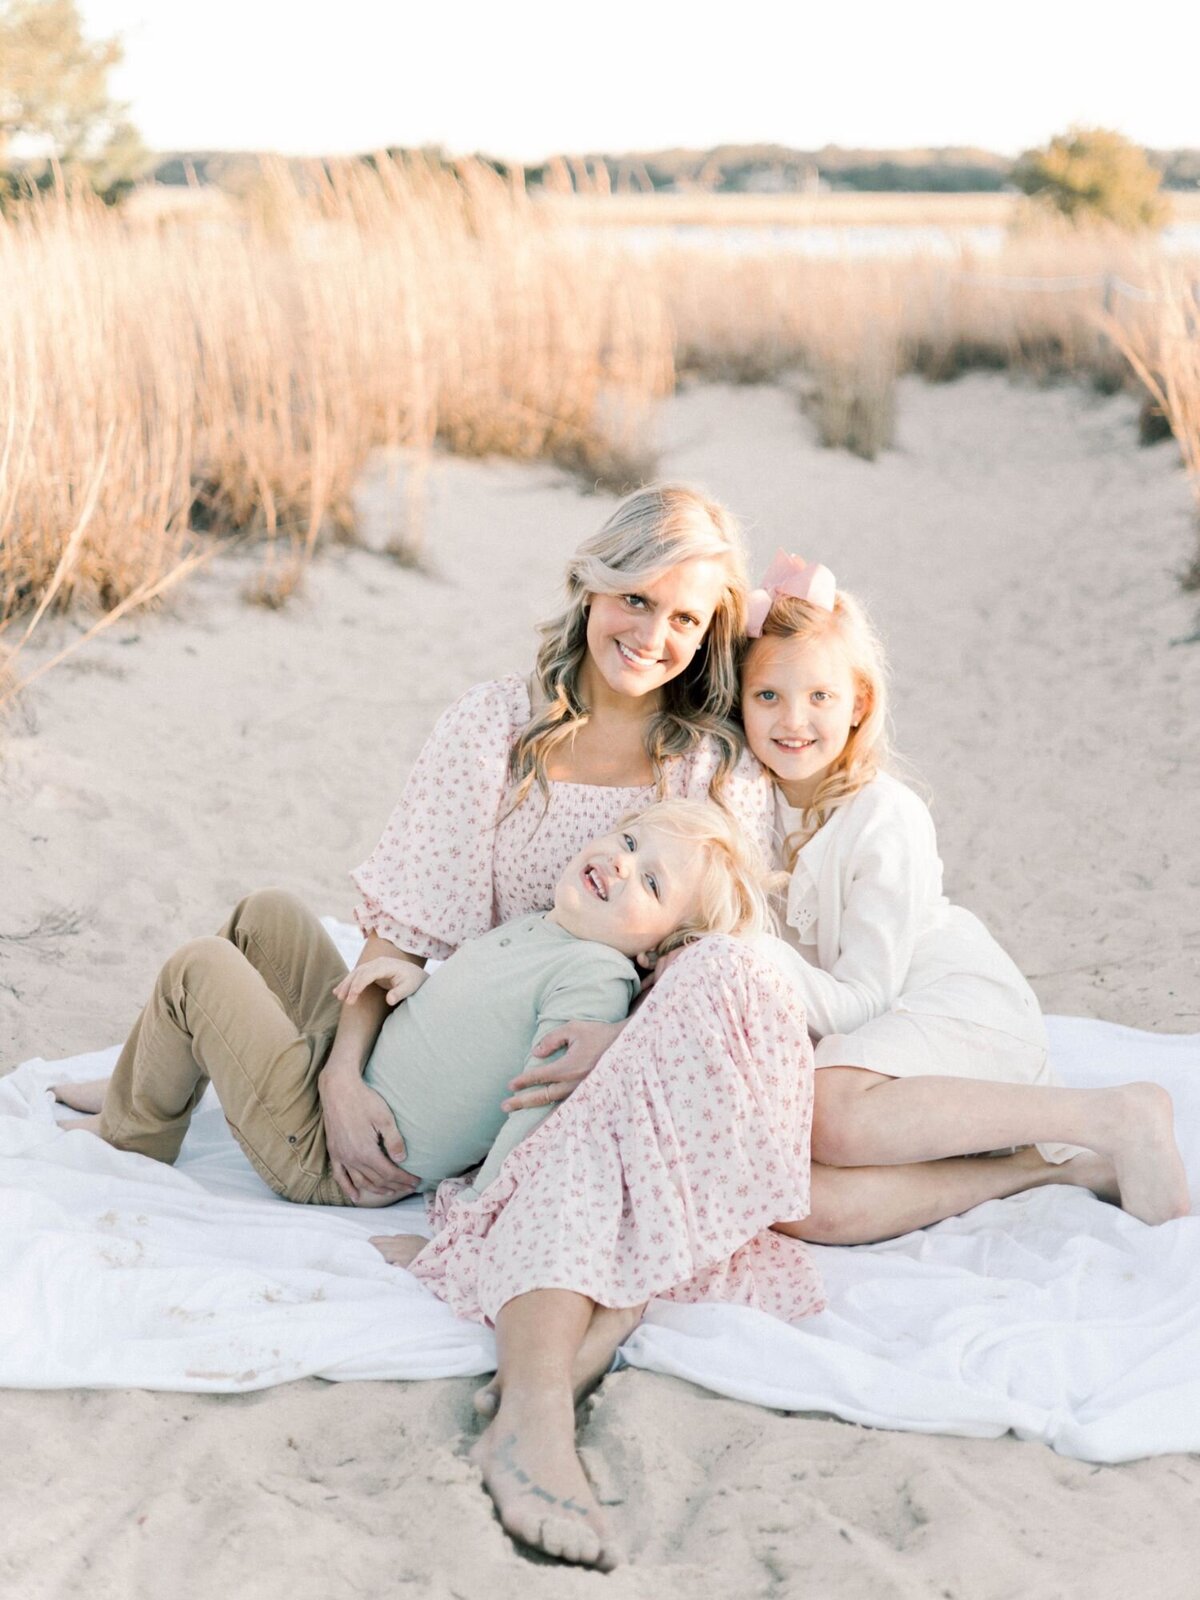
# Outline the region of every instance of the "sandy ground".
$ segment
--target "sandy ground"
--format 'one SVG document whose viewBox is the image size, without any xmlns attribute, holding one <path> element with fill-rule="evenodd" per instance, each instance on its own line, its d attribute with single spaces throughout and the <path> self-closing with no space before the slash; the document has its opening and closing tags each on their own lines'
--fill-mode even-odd
<svg viewBox="0 0 1200 1600">
<path fill-rule="evenodd" d="M 30 1600 L 62 1596 L 339 1600 L 357 1594 L 494 1597 L 791 1596 L 968 1600 L 1197 1593 L 1199 1462 L 1179 1456 L 1099 1469 L 1024 1443 L 891 1434 L 757 1410 L 661 1377 L 627 1371 L 606 1381 L 582 1429 L 589 1465 L 633 1560 L 613 1576 L 568 1571 L 517 1553 L 500 1530 L 463 1454 L 471 1436 L 470 1381 L 335 1386 L 313 1381 L 239 1398 L 79 1392 L 0 1395 L 0 1594 Z M 899 447 L 874 465 L 818 449 L 793 396 L 779 389 L 696 389 L 662 412 L 663 476 L 705 485 L 745 517 L 758 567 L 777 541 L 819 558 L 868 599 L 892 647 L 898 741 L 935 801 L 950 894 L 980 912 L 1031 975 L 1045 1007 L 1166 1031 L 1200 1031 L 1197 793 L 1200 789 L 1200 645 L 1171 645 L 1194 628 L 1194 608 L 1173 578 L 1191 551 L 1189 497 L 1170 445 L 1136 448 L 1133 403 L 974 377 L 947 387 L 902 386 Z M 346 871 L 370 849 L 428 724 L 459 688 L 531 660 L 531 624 L 552 607 L 563 556 L 609 509 L 551 470 L 442 460 L 429 479 L 427 572 L 404 570 L 371 549 L 333 552 L 313 571 L 304 600 L 276 615 L 240 602 L 249 560 L 228 558 L 196 581 L 167 616 L 133 618 L 43 681 L 0 741 L 0 1068 L 112 1042 L 123 1035 L 162 958 L 182 938 L 211 929 L 241 892 L 274 881 L 343 916 L 351 907 Z M 381 473 L 362 489 L 372 543 L 381 547 L 398 529 L 402 490 Z"/>
</svg>

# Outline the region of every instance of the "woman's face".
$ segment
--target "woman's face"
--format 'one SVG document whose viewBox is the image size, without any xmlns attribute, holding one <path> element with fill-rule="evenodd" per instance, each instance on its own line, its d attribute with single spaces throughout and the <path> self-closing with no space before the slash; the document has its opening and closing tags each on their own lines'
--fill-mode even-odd
<svg viewBox="0 0 1200 1600">
<path fill-rule="evenodd" d="M 590 594 L 586 637 L 590 663 L 610 690 L 619 696 L 640 697 L 656 691 L 685 670 L 704 639 L 726 583 L 725 565 L 718 559 L 703 558 L 684 562 L 652 578 L 632 578 L 630 590 L 619 594 Z"/>
</svg>

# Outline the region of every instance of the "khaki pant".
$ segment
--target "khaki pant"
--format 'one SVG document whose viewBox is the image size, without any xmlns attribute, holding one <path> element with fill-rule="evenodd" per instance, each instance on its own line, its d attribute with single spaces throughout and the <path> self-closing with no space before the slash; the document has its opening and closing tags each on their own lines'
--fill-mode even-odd
<svg viewBox="0 0 1200 1600">
<path fill-rule="evenodd" d="M 171 1163 L 177 1158 L 194 1109 L 211 1079 L 231 1130 L 254 1167 L 276 1193 L 294 1202 L 349 1204 L 335 1180 L 328 1159 L 317 1081 L 337 1028 L 340 1005 L 331 992 L 347 969 L 316 917 L 294 897 L 280 890 L 253 892 L 239 904 L 219 934 L 185 943 L 163 966 L 152 995 L 125 1044 L 106 1093 L 99 1131 L 111 1145 Z"/>
</svg>

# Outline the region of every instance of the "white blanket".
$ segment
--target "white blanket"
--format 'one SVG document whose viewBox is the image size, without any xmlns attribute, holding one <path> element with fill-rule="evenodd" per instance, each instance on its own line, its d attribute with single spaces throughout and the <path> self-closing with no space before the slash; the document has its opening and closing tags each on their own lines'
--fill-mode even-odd
<svg viewBox="0 0 1200 1600">
<path fill-rule="evenodd" d="M 211 1094 L 202 1103 L 174 1169 L 57 1128 L 49 1083 L 104 1075 L 117 1054 L 108 1050 L 53 1064 L 33 1059 L 0 1082 L 0 1385 L 20 1387 L 128 1387 L 209 1392 L 259 1389 L 311 1374 L 331 1379 L 423 1378 L 488 1373 L 495 1357 L 491 1333 L 458 1319 L 407 1273 L 387 1266 L 367 1241 L 373 1232 L 426 1231 L 420 1200 L 380 1213 L 290 1205 L 270 1195 L 232 1140 Z M 831 1308 L 794 1328 L 742 1307 L 654 1305 L 623 1351 L 630 1364 L 683 1377 L 723 1394 L 780 1409 L 829 1413 L 870 1426 L 986 1437 L 1012 1431 L 1079 1458 L 1107 1463 L 1200 1446 L 1200 1215 L 1152 1229 L 1076 1190 L 1054 1187 L 979 1207 L 969 1215 L 882 1245 L 819 1251 Z M 1173 1093 L 1188 1172 L 1200 1178 L 1200 1036 L 1152 1035 L 1089 1020 L 1051 1018 L 1054 1064 L 1068 1085 L 1109 1084 L 1135 1077 L 1155 1079 Z"/>
</svg>

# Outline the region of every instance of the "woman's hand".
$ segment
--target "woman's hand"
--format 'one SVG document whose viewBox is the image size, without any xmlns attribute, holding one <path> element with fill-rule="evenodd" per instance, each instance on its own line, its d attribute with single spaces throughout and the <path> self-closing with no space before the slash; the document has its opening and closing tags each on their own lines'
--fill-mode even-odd
<svg viewBox="0 0 1200 1600">
<path fill-rule="evenodd" d="M 576 1021 L 548 1033 L 534 1046 L 532 1054 L 542 1059 L 565 1047 L 565 1053 L 553 1062 L 547 1061 L 541 1066 L 528 1068 L 510 1082 L 510 1095 L 500 1106 L 505 1112 L 547 1106 L 568 1097 L 611 1045 L 624 1026 L 624 1022 Z"/>
<path fill-rule="evenodd" d="M 391 1203 L 413 1194 L 420 1179 L 402 1168 L 407 1153 L 405 1141 L 385 1100 L 359 1078 L 325 1070 L 318 1080 L 327 1149 L 336 1182 L 353 1205 Z"/>
<path fill-rule="evenodd" d="M 425 982 L 427 974 L 421 966 L 399 957 L 378 957 L 360 963 L 335 986 L 332 994 L 345 1005 L 353 1005 L 368 986 L 376 985 L 385 990 L 388 1006 L 394 1006 L 410 996 Z"/>
</svg>

